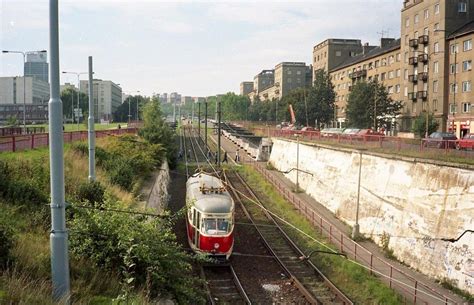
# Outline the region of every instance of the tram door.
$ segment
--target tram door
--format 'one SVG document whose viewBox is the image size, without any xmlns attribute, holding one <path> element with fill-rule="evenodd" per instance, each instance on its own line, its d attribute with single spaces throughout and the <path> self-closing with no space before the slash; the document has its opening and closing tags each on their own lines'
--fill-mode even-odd
<svg viewBox="0 0 474 305">
<path fill-rule="evenodd" d="M 199 234 L 201 218 L 201 213 L 195 209 L 194 210 L 194 216 L 193 218 L 194 222 L 193 224 L 195 228 L 194 227 L 193 243 L 195 246 L 199 248 Z"/>
</svg>

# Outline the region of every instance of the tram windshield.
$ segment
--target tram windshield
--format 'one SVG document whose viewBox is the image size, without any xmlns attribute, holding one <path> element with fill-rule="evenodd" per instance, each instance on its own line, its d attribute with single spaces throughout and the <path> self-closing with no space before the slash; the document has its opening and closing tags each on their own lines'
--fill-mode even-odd
<svg viewBox="0 0 474 305">
<path fill-rule="evenodd" d="M 204 234 L 213 235 L 224 235 L 228 233 L 230 229 L 230 223 L 229 219 L 221 218 L 204 218 L 202 222 L 202 230 Z"/>
</svg>

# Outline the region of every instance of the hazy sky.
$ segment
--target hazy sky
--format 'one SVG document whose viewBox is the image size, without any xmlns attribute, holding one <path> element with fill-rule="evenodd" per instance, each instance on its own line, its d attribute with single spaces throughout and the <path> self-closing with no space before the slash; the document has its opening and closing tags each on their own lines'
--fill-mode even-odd
<svg viewBox="0 0 474 305">
<path fill-rule="evenodd" d="M 60 70 L 87 71 L 87 56 L 92 55 L 94 60 L 95 77 L 110 80 L 120 84 L 125 92 L 140 91 L 147 94 L 177 91 L 185 95 L 204 96 L 231 91 L 238 92 L 240 81 L 250 80 L 263 69 L 271 69 L 281 61 L 298 61 L 311 62 L 313 46 L 327 38 L 358 38 L 365 42 L 379 45 L 380 31 L 388 29 L 391 37 L 399 38 L 401 0 L 317 0 L 304 2 L 288 1 L 218 1 L 214 2 L 192 1 L 163 1 L 61 0 L 60 5 Z M 48 0 L 0 0 L 0 49 L 15 50 L 40 50 L 49 48 L 48 15 Z M 23 75 L 21 55 L 0 54 L 0 76 Z M 61 75 L 61 82 L 76 82 L 76 76 Z"/>
</svg>

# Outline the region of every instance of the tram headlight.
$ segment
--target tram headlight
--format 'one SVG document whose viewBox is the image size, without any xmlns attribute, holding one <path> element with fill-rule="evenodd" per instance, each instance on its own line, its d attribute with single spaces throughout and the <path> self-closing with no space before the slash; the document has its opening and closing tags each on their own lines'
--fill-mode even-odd
<svg viewBox="0 0 474 305">
<path fill-rule="evenodd" d="M 218 249 L 220 247 L 219 243 L 215 243 L 214 246 L 215 249 Z"/>
</svg>

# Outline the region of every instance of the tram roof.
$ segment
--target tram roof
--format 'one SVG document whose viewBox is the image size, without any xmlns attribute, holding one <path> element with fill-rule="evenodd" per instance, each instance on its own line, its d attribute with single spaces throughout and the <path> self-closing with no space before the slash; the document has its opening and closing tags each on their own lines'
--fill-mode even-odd
<svg viewBox="0 0 474 305">
<path fill-rule="evenodd" d="M 199 210 L 205 213 L 231 213 L 234 209 L 234 203 L 230 195 L 227 191 L 220 193 L 209 193 L 203 194 L 200 189 L 201 185 L 207 188 L 218 188 L 223 187 L 223 183 L 219 178 L 206 174 L 201 173 L 189 178 L 187 182 L 187 188 L 188 196 L 194 200 L 194 206 Z"/>
</svg>

